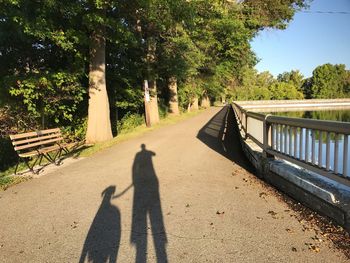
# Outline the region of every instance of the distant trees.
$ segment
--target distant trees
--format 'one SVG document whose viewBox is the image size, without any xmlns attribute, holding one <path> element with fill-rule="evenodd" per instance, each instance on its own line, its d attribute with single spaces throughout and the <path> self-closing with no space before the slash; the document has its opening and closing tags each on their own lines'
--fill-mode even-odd
<svg viewBox="0 0 350 263">
<path fill-rule="evenodd" d="M 344 64 L 340 64 L 334 65 L 328 63 L 323 65 L 319 66 L 313 71 L 309 86 L 307 87 L 310 89 L 307 94 L 311 94 L 311 98 L 341 98 L 350 96 L 350 89 L 349 91 L 350 83 L 350 71 L 346 69 Z"/>
<path fill-rule="evenodd" d="M 312 77 L 304 79 L 299 70 L 294 70 L 280 74 L 275 78 L 268 72 L 257 73 L 257 71 L 250 68 L 246 68 L 241 75 L 241 79 L 231 88 L 230 95 L 232 100 L 256 100 L 295 99 L 308 99 L 317 98 L 321 99 L 342 98 L 350 98 L 350 71 L 345 69 L 345 65 L 341 64 L 335 65 L 329 64 L 325 64 L 315 68 Z"/>
</svg>

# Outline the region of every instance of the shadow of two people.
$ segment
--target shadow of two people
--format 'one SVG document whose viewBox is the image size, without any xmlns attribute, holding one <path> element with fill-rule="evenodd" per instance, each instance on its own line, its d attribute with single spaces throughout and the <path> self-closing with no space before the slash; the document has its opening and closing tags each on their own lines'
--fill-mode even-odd
<svg viewBox="0 0 350 263">
<path fill-rule="evenodd" d="M 108 186 L 102 193 L 102 202 L 92 223 L 84 243 L 79 263 L 83 263 L 87 260 L 94 263 L 104 263 L 108 262 L 113 263 L 117 262 L 117 257 L 120 243 L 121 233 L 121 215 L 119 209 L 110 200 L 118 198 L 124 194 L 132 187 L 134 187 L 133 206 L 130 241 L 136 248 L 136 262 L 146 262 L 147 256 L 147 242 L 148 234 L 147 217 L 149 217 L 150 223 L 156 255 L 157 262 L 167 262 L 166 244 L 167 240 L 163 217 L 159 192 L 159 184 L 153 164 L 152 157 L 156 155 L 154 152 L 147 150 L 145 145 L 141 144 L 141 150 L 135 156 L 132 168 L 132 184 L 120 193 L 115 196 L 116 186 Z"/>
</svg>

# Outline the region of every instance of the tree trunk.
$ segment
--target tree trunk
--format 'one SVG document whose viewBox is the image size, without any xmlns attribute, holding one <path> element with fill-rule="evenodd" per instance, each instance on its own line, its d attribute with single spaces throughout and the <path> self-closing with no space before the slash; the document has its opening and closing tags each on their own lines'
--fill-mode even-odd
<svg viewBox="0 0 350 263">
<path fill-rule="evenodd" d="M 199 109 L 198 102 L 198 97 L 194 97 L 196 98 L 193 98 L 191 106 L 191 110 L 198 110 Z"/>
<path fill-rule="evenodd" d="M 225 95 L 221 95 L 221 100 L 222 104 L 225 104 L 226 100 L 226 96 Z"/>
<path fill-rule="evenodd" d="M 169 112 L 174 115 L 179 115 L 178 97 L 177 92 L 177 81 L 176 77 L 170 77 L 168 81 L 168 85 L 170 97 L 169 102 Z"/>
<path fill-rule="evenodd" d="M 155 75 L 152 69 L 152 64 L 154 64 L 156 59 L 155 56 L 156 56 L 155 51 L 156 53 L 156 43 L 154 39 L 150 37 L 148 40 L 147 47 L 147 53 L 146 60 L 147 58 L 148 76 L 148 81 L 144 83 L 148 83 L 148 90 L 149 94 L 148 96 L 149 98 L 147 102 L 147 98 L 146 89 L 145 90 L 145 105 L 146 125 L 149 127 L 155 124 L 159 123 L 159 115 L 157 97 L 157 89 L 156 84 Z"/>
<path fill-rule="evenodd" d="M 158 109 L 157 92 L 156 82 L 155 80 L 151 80 L 149 81 L 150 99 L 150 103 L 149 101 L 150 107 L 150 119 L 149 117 L 150 122 L 150 126 L 159 123 L 159 113 Z"/>
<path fill-rule="evenodd" d="M 210 101 L 208 96 L 206 95 L 204 95 L 201 101 L 201 106 L 204 108 L 209 108 L 210 106 Z"/>
<path fill-rule="evenodd" d="M 155 81 L 154 81 L 150 83 L 146 79 L 144 82 L 144 94 L 145 114 L 146 126 L 149 127 L 159 122 L 159 117 L 157 99 L 156 89 L 156 85 Z M 154 91 L 155 91 L 155 94 L 151 95 Z"/>
<path fill-rule="evenodd" d="M 105 47 L 104 28 L 93 32 L 90 38 L 90 54 L 89 77 L 89 96 L 88 119 L 86 138 L 86 143 L 94 143 L 109 140 L 113 138 L 111 129 L 109 104 L 106 86 L 105 69 Z"/>
<path fill-rule="evenodd" d="M 191 102 L 189 102 L 187 108 L 187 112 L 191 112 Z"/>
</svg>

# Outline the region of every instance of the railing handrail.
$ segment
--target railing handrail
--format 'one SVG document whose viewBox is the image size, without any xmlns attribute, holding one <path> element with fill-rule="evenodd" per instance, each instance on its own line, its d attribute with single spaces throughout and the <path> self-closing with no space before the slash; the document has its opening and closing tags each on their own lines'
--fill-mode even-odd
<svg viewBox="0 0 350 263">
<path fill-rule="evenodd" d="M 350 123 L 346 122 L 334 121 L 320 120 L 310 119 L 291 117 L 277 116 L 273 115 L 269 115 L 265 120 L 269 123 L 282 124 L 296 127 L 300 127 L 309 129 L 322 130 L 320 131 L 339 133 L 346 135 L 350 135 Z"/>
<path fill-rule="evenodd" d="M 280 103 L 287 104 L 306 104 L 331 103 L 337 103 L 350 102 L 350 98 L 345 98 L 341 99 L 330 99 L 332 100 L 326 99 L 314 99 L 294 100 L 272 100 L 274 101 L 268 100 L 261 100 L 241 101 L 236 101 L 241 105 L 249 105 L 255 106 L 257 105 L 262 106 L 271 105 L 271 103 L 276 104 L 282 104 Z"/>
<path fill-rule="evenodd" d="M 266 116 L 266 114 L 256 113 L 257 112 L 246 111 L 247 116 L 252 117 L 259 120 L 264 121 Z"/>
<path fill-rule="evenodd" d="M 244 132 L 244 139 L 249 138 L 261 148 L 265 157 L 277 157 L 296 164 L 346 185 L 350 186 L 350 178 L 347 171 L 348 166 L 347 159 L 349 155 L 347 146 L 348 147 L 350 131 L 350 123 L 344 122 L 307 119 L 281 116 L 277 116 L 249 111 L 246 107 L 233 102 L 234 111 L 241 128 Z M 249 132 L 249 126 L 253 125 L 254 134 L 256 134 L 256 124 L 249 122 L 249 118 L 261 121 L 263 125 L 262 135 L 259 139 Z M 326 134 L 326 160 L 325 164 L 322 155 L 322 147 L 317 147 L 319 152 L 316 152 L 315 145 L 316 140 L 318 145 L 322 145 L 322 135 L 317 140 L 314 134 L 318 132 Z M 340 135 L 344 135 L 343 154 L 343 172 L 339 174 L 338 155 Z M 330 160 L 330 139 L 333 132 L 335 135 L 334 148 L 334 166 L 331 167 Z M 309 141 L 311 135 L 311 151 L 310 153 Z M 318 155 L 318 160 L 315 159 Z"/>
<path fill-rule="evenodd" d="M 342 133 L 340 134 L 350 135 L 350 123 L 348 122 L 334 121 L 322 120 L 308 119 L 304 118 L 290 117 L 282 116 L 270 115 L 265 119 L 269 123 L 282 124 L 296 127 L 300 127 L 310 129 L 314 129 L 323 131 L 327 132 Z M 247 114 L 247 116 L 263 121 L 268 114 L 259 113 L 250 111 L 235 103 L 234 103 L 239 109 Z"/>
</svg>

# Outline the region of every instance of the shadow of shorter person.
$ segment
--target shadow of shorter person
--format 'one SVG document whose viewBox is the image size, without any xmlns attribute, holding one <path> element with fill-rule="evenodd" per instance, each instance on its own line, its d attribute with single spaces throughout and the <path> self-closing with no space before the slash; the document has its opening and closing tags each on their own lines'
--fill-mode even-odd
<svg viewBox="0 0 350 263">
<path fill-rule="evenodd" d="M 156 155 L 154 152 L 147 150 L 145 145 L 141 144 L 141 151 L 136 154 L 132 169 L 132 177 L 134 189 L 132 224 L 132 228 L 130 242 L 136 246 L 136 263 L 142 263 L 147 261 L 147 239 L 148 235 L 147 216 L 149 218 L 157 260 L 157 262 L 167 262 L 166 246 L 167 240 L 165 228 L 163 220 L 159 190 L 159 183 L 153 166 L 152 157 Z"/>
<path fill-rule="evenodd" d="M 118 208 L 110 203 L 116 190 L 116 186 L 108 186 L 102 193 L 103 199 L 90 228 L 85 241 L 79 262 L 82 263 L 86 261 L 94 263 L 114 263 L 117 261 L 117 257 L 120 241 L 121 230 L 120 213 Z"/>
</svg>

